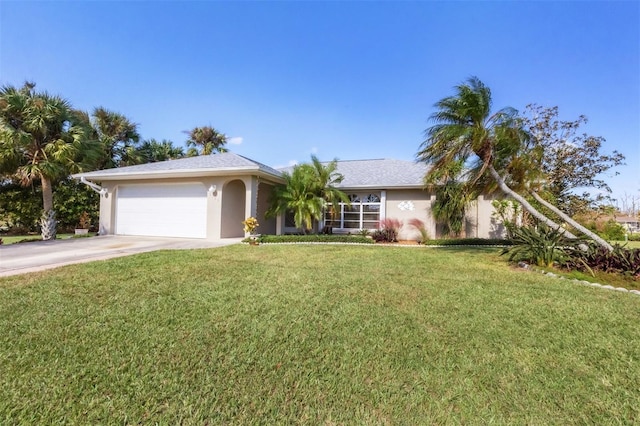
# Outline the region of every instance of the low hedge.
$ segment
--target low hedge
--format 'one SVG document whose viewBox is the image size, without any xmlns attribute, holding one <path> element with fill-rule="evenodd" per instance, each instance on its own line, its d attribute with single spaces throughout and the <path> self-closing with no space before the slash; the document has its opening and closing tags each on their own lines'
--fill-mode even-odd
<svg viewBox="0 0 640 426">
<path fill-rule="evenodd" d="M 427 240 L 421 244 L 428 245 L 450 246 L 467 245 L 487 246 L 500 245 L 512 245 L 512 241 L 505 239 L 494 239 L 472 238 L 461 238 L 457 239 L 439 239 Z"/>
<path fill-rule="evenodd" d="M 333 243 L 347 243 L 370 244 L 374 244 L 373 239 L 359 235 L 339 235 L 311 234 L 309 235 L 262 235 L 257 239 L 261 243 L 299 243 L 310 242 Z M 453 246 L 464 245 L 488 246 L 493 245 L 511 245 L 511 240 L 499 239 L 463 238 L 460 239 L 435 239 L 426 241 L 423 245 Z M 251 239 L 247 238 L 242 241 L 248 243 Z"/>
<path fill-rule="evenodd" d="M 312 234 L 308 235 L 263 235 L 258 238 L 260 243 L 296 243 L 311 242 L 334 243 L 348 243 L 369 244 L 373 244 L 373 240 L 364 236 L 356 235 L 325 235 Z M 250 242 L 249 238 L 243 240 L 243 242 Z"/>
</svg>

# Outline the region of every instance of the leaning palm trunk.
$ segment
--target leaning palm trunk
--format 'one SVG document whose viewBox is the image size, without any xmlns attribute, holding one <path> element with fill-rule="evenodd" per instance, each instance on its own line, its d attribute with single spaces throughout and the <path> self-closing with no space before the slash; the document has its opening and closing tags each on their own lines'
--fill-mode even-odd
<svg viewBox="0 0 640 426">
<path fill-rule="evenodd" d="M 489 172 L 496 182 L 501 190 L 522 205 L 522 207 L 530 213 L 534 217 L 551 228 L 560 232 L 569 238 L 576 239 L 578 238 L 576 236 L 558 224 L 548 218 L 537 210 L 523 197 L 508 186 L 492 165 L 488 167 Z"/>
<path fill-rule="evenodd" d="M 54 210 L 45 211 L 41 219 L 41 233 L 43 241 L 55 240 L 56 234 L 57 223 Z"/>
<path fill-rule="evenodd" d="M 543 199 L 541 196 L 534 191 L 530 191 L 530 194 L 541 204 L 546 207 L 567 223 L 585 235 L 593 240 L 601 246 L 605 248 L 611 252 L 614 248 L 607 242 L 596 234 L 580 224 L 552 204 Z"/>
</svg>

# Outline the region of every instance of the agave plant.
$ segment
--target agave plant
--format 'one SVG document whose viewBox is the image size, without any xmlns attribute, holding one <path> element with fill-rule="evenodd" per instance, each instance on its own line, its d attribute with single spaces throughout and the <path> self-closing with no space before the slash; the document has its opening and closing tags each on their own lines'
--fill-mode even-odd
<svg viewBox="0 0 640 426">
<path fill-rule="evenodd" d="M 576 252 L 580 250 L 579 246 L 584 243 L 583 241 L 569 238 L 561 231 L 549 227 L 544 224 L 540 224 L 535 227 L 521 227 L 514 230 L 513 240 L 513 246 L 505 248 L 501 254 L 509 254 L 509 260 L 514 262 L 523 261 L 543 267 L 550 267 L 557 262 L 563 262 Z"/>
</svg>

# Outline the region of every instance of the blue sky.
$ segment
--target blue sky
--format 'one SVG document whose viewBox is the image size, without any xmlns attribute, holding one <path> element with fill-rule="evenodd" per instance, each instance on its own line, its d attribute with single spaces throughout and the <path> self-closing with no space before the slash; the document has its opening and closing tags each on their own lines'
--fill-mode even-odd
<svg viewBox="0 0 640 426">
<path fill-rule="evenodd" d="M 1 0 L 0 5 L 0 83 L 18 85 L 27 80 L 36 81 L 38 89 L 65 96 L 77 108 L 91 110 L 98 105 L 123 113 L 137 123 L 143 138 L 168 139 L 183 145 L 188 128 L 209 124 L 233 138 L 230 150 L 275 167 L 308 160 L 313 152 L 322 160 L 377 158 L 414 159 L 436 101 L 453 93 L 451 88 L 474 74 L 492 89 L 495 109 L 509 106 L 522 109 L 529 103 L 560 107 L 561 118 L 572 119 L 583 113 L 590 121 L 583 131 L 606 138 L 605 151 L 619 150 L 627 156 L 626 166 L 617 168 L 621 175 L 607 178 L 616 196 L 640 194 L 640 2 L 572 2 L 181 2 L 38 2 Z"/>
</svg>

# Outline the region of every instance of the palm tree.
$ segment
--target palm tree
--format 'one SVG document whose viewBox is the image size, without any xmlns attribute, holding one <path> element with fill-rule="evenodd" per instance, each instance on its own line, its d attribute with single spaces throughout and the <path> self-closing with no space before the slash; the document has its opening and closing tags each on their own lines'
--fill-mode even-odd
<svg viewBox="0 0 640 426">
<path fill-rule="evenodd" d="M 160 143 L 154 139 L 148 139 L 150 140 L 145 140 L 137 150 L 137 155 L 143 163 L 147 163 L 163 161 L 174 159 L 182 158 L 185 156 L 183 148 L 174 146 L 172 142 L 164 139 Z"/>
<path fill-rule="evenodd" d="M 294 219 L 296 227 L 301 228 L 305 233 L 312 228 L 314 220 L 320 220 L 326 208 L 332 208 L 341 202 L 349 203 L 349 197 L 336 186 L 345 178 L 337 172 L 337 159 L 325 165 L 313 155 L 311 164 L 304 164 L 295 166 L 291 174 L 283 173 L 285 184 L 276 187 L 271 199 L 271 206 L 266 215 L 273 216 L 290 211 L 294 213 Z"/>
<path fill-rule="evenodd" d="M 121 113 L 111 111 L 101 107 L 96 107 L 93 112 L 93 125 L 96 136 L 102 145 L 104 151 L 103 158 L 98 165 L 98 169 L 105 169 L 125 166 L 137 164 L 141 162 L 140 158 L 137 155 L 136 147 L 139 142 L 140 138 L 137 128 L 137 124 L 133 122 Z"/>
<path fill-rule="evenodd" d="M 271 197 L 271 206 L 265 215 L 271 217 L 289 212 L 293 212 L 296 227 L 302 229 L 305 234 L 313 226 L 313 220 L 317 220 L 321 218 L 323 210 L 324 201 L 318 192 L 318 187 L 313 168 L 307 164 L 295 166 L 291 174 L 284 171 L 283 176 L 285 183 L 276 187 Z"/>
<path fill-rule="evenodd" d="M 446 167 L 441 167 L 437 171 L 433 171 L 429 176 L 429 180 L 425 182 L 427 189 L 435 192 L 436 198 L 432 206 L 432 211 L 434 218 L 443 228 L 443 234 L 446 236 L 451 235 L 458 237 L 461 235 L 465 220 L 466 211 L 469 204 L 475 197 L 475 193 L 472 186 L 461 180 L 464 170 L 464 165 L 459 162 L 455 162 Z"/>
<path fill-rule="evenodd" d="M 79 112 L 72 109 L 68 101 L 60 97 L 36 92 L 34 83 L 27 82 L 20 90 L 10 85 L 0 87 L 0 173 L 13 179 L 26 186 L 37 180 L 41 181 L 44 213 L 47 220 L 43 225 L 43 239 L 55 238 L 55 215 L 53 211 L 53 185 L 56 179 L 66 177 L 69 173 L 79 172 L 86 168 L 89 163 L 96 160 L 99 148 L 95 140 L 89 138 L 89 130 L 84 116 Z"/>
<path fill-rule="evenodd" d="M 201 127 L 196 127 L 189 131 L 184 131 L 189 137 L 186 143 L 189 148 L 186 156 L 208 155 L 218 153 L 227 152 L 227 149 L 223 147 L 227 142 L 228 139 L 226 135 L 220 133 L 214 128 L 210 126 L 205 126 Z"/>
<path fill-rule="evenodd" d="M 577 237 L 538 211 L 527 200 L 508 185 L 506 179 L 517 160 L 525 158 L 529 153 L 521 151 L 529 135 L 523 130 L 516 110 L 507 107 L 492 114 L 492 102 L 490 89 L 476 77 L 471 77 L 467 83 L 456 86 L 456 95 L 442 99 L 434 105 L 439 109 L 430 117 L 435 124 L 426 130 L 426 137 L 417 155 L 418 159 L 433 165 L 425 178 L 428 182 L 440 168 L 448 168 L 455 162 L 471 165 L 467 174 L 467 185 L 474 185 L 482 183 L 489 187 L 488 175 L 501 191 L 514 199 L 535 218 L 551 228 L 559 231 L 571 238 Z M 497 165 L 505 174 L 504 178 L 496 169 Z M 514 171 L 523 170 L 515 167 Z"/>
<path fill-rule="evenodd" d="M 335 220 L 337 210 L 336 208 L 340 203 L 344 203 L 350 206 L 350 199 L 344 192 L 337 187 L 344 179 L 343 175 L 337 172 L 338 162 L 337 158 L 325 165 L 319 161 L 315 155 L 311 155 L 312 160 L 311 165 L 316 182 L 318 195 L 324 200 L 323 207 L 326 211 L 328 209 L 332 221 Z"/>
</svg>

